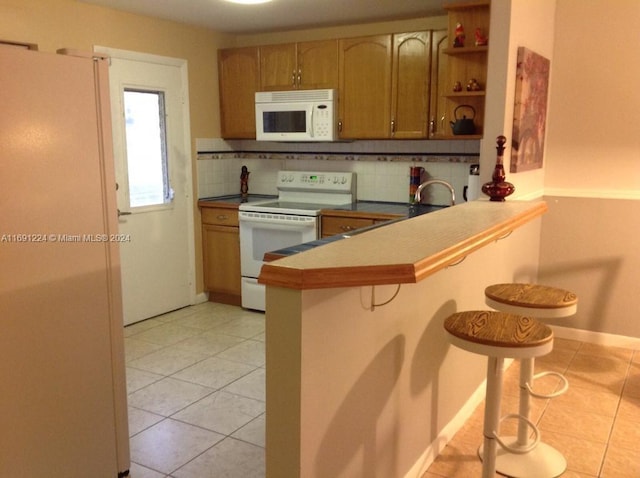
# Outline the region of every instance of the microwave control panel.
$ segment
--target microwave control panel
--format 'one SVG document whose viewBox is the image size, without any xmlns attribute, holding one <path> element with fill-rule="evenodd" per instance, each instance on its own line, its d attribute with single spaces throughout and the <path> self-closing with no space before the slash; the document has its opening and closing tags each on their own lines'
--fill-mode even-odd
<svg viewBox="0 0 640 478">
<path fill-rule="evenodd" d="M 334 130 L 333 132 L 334 118 L 333 103 L 314 103 L 312 111 L 312 129 L 313 127 L 312 135 L 315 139 L 320 140 L 326 139 L 330 140 L 334 140 Z"/>
</svg>

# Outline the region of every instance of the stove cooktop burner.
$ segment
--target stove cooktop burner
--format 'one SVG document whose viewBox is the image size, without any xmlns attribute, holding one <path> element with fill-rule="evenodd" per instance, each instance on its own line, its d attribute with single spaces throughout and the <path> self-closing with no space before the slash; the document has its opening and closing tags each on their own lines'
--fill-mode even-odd
<svg viewBox="0 0 640 478">
<path fill-rule="evenodd" d="M 339 209 L 351 207 L 351 203 L 347 204 L 340 204 L 312 203 L 285 201 L 269 201 L 265 202 L 245 203 L 240 206 L 240 210 L 255 212 L 261 212 L 285 214 L 310 215 L 318 215 L 322 209 Z"/>
</svg>

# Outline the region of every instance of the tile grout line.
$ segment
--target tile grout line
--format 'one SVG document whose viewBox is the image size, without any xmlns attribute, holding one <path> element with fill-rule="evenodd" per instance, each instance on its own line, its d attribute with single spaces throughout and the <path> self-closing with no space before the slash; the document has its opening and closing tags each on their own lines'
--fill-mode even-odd
<svg viewBox="0 0 640 478">
<path fill-rule="evenodd" d="M 624 381 L 622 388 L 618 397 L 618 401 L 615 412 L 613 421 L 608 436 L 607 441 L 603 455 L 601 465 L 598 471 L 598 477 L 601 477 L 604 470 L 607 456 L 609 449 L 611 445 L 611 440 L 613 436 L 613 432 L 618 419 L 618 415 L 623 398 L 624 392 L 629 376 L 635 353 L 635 351 L 631 355 L 629 362 L 627 364 L 627 368 Z"/>
</svg>

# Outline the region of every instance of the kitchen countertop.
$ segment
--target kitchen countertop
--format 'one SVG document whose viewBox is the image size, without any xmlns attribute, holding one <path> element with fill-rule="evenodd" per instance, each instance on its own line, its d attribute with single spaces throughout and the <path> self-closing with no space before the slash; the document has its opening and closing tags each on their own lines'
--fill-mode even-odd
<svg viewBox="0 0 640 478">
<path fill-rule="evenodd" d="M 456 263 L 478 249 L 507 236 L 515 229 L 542 215 L 548 209 L 545 201 L 510 201 L 501 203 L 481 200 L 462 204 L 379 227 L 362 234 L 357 234 L 346 240 L 335 240 L 307 251 L 264 264 L 258 281 L 266 285 L 300 290 L 371 285 L 413 283 L 418 282 L 440 270 Z"/>
<path fill-rule="evenodd" d="M 412 217 L 444 208 L 445 206 L 421 205 L 376 201 L 358 201 L 347 205 L 333 206 L 321 210 L 321 214 L 330 214 L 336 216 L 345 216 L 352 217 L 360 215 L 368 217 L 374 217 L 379 214 L 382 219 L 389 219 L 389 216 L 396 216 L 400 218 Z M 198 206 L 203 207 L 238 207 L 241 203 L 253 202 L 272 199 L 277 199 L 277 195 L 253 194 L 249 194 L 246 198 L 239 194 L 228 195 L 209 197 L 198 199 Z"/>
<path fill-rule="evenodd" d="M 358 216 L 360 214 L 367 217 L 378 215 L 384 216 L 385 219 L 389 216 L 408 217 L 412 217 L 444 208 L 449 206 L 400 203 L 372 201 L 358 201 L 350 205 L 328 208 L 321 213 L 337 216 L 343 215 L 350 217 Z"/>
<path fill-rule="evenodd" d="M 230 194 L 232 195 L 227 195 L 203 198 L 198 199 L 198 207 L 223 207 L 236 208 L 243 203 L 267 200 L 276 198 L 278 197 L 274 195 L 252 194 L 248 194 L 245 198 L 240 194 Z"/>
</svg>

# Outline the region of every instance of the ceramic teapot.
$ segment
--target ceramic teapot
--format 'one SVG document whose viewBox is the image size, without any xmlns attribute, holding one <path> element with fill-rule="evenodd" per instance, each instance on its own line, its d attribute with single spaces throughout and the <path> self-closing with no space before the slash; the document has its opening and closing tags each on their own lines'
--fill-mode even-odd
<svg viewBox="0 0 640 478">
<path fill-rule="evenodd" d="M 454 117 L 455 121 L 450 121 L 452 131 L 454 135 L 468 135 L 475 134 L 476 128 L 474 122 L 475 114 L 475 110 L 472 106 L 468 105 L 460 105 L 454 109 Z M 462 108 L 467 108 L 471 110 L 473 116 L 471 118 L 467 118 L 464 114 L 461 119 L 458 116 L 458 110 Z"/>
</svg>

